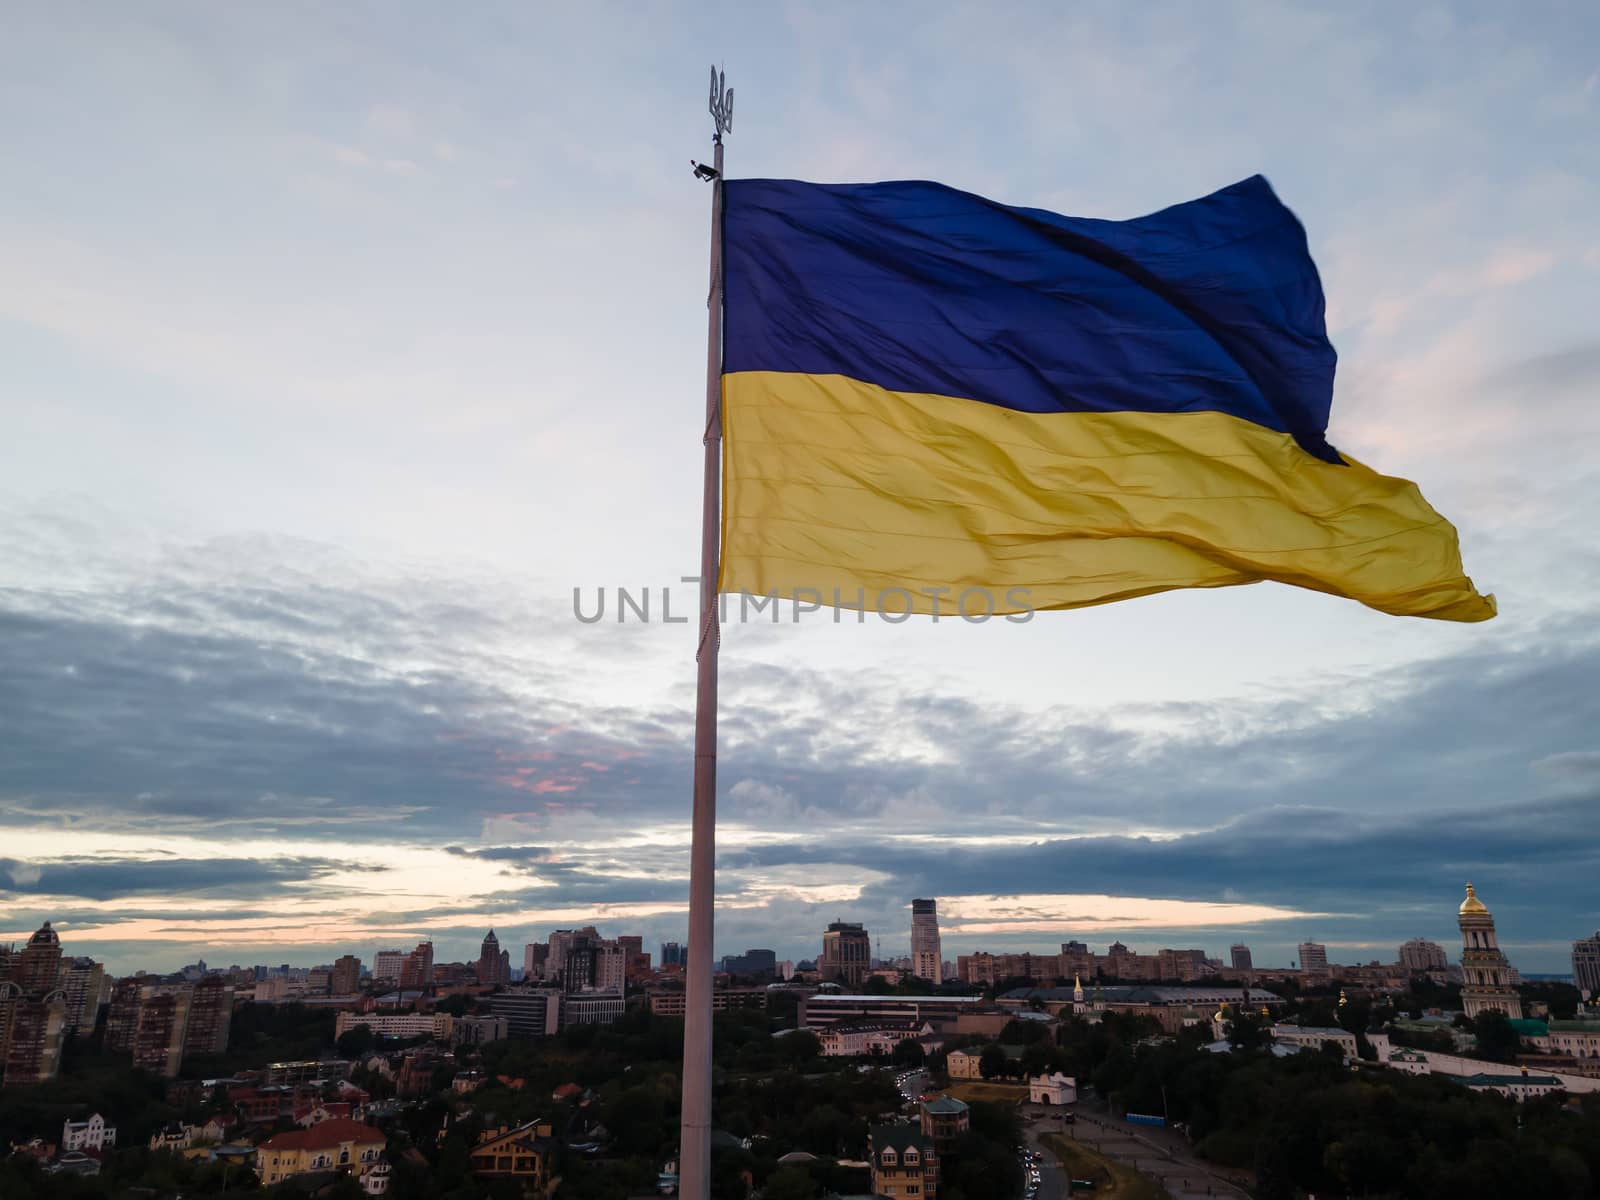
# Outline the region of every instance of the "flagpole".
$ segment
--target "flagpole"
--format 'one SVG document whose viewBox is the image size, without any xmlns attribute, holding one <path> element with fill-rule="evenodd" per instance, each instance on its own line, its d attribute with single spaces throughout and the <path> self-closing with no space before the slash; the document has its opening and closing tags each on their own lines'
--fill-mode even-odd
<svg viewBox="0 0 1600 1200">
<path fill-rule="evenodd" d="M 679 1195 L 686 1200 L 709 1200 L 712 1099 L 712 1046 L 717 702 L 720 625 L 718 606 L 720 539 L 723 134 L 731 131 L 732 91 L 725 88 L 725 76 L 712 67 L 709 110 L 715 121 L 714 160 L 710 170 L 698 165 L 695 173 L 713 184 L 708 323 L 699 631 L 688 934 L 687 984 L 679 1165 Z"/>
</svg>

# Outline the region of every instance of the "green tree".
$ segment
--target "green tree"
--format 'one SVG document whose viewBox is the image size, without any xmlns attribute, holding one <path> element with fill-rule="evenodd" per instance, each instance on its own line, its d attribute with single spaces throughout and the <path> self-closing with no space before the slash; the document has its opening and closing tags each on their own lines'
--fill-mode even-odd
<svg viewBox="0 0 1600 1200">
<path fill-rule="evenodd" d="M 1027 1047 L 1024 1051 L 1021 1062 L 1023 1072 L 1026 1076 L 1031 1077 L 1046 1073 L 1052 1063 L 1052 1053 L 1050 1047 L 1044 1043 L 1036 1043 Z"/>
<path fill-rule="evenodd" d="M 353 1060 L 361 1059 L 370 1053 L 375 1043 L 375 1037 L 369 1025 L 362 1023 L 354 1026 L 338 1036 L 335 1044 L 338 1052 L 342 1058 Z"/>
<path fill-rule="evenodd" d="M 919 1067 L 925 1064 L 925 1052 L 923 1047 L 916 1039 L 906 1038 L 897 1043 L 891 1058 L 892 1063 L 898 1066 Z"/>
<path fill-rule="evenodd" d="M 806 1169 L 792 1165 L 780 1168 L 768 1180 L 762 1194 L 765 1200 L 812 1200 L 819 1195 L 817 1185 Z"/>
<path fill-rule="evenodd" d="M 1050 1034 L 1048 1024 L 1044 1021 L 1013 1019 L 1006 1024 L 999 1037 L 999 1041 L 1004 1044 L 1025 1046 L 1048 1041 Z"/>
<path fill-rule="evenodd" d="M 986 1080 L 1003 1075 L 1006 1071 L 1008 1066 L 1007 1056 L 1000 1046 L 995 1043 L 985 1047 L 979 1057 L 979 1071 Z"/>
<path fill-rule="evenodd" d="M 810 1063 L 821 1055 L 821 1044 L 819 1038 L 809 1030 L 797 1030 L 786 1034 L 777 1040 L 779 1060 L 792 1065 L 802 1065 Z"/>
<path fill-rule="evenodd" d="M 1472 1030 L 1477 1040 L 1478 1056 L 1494 1062 L 1507 1063 L 1514 1062 L 1520 1043 L 1520 1038 L 1506 1016 L 1497 1009 L 1480 1013 L 1473 1019 Z"/>
<path fill-rule="evenodd" d="M 1261 1020 L 1253 1013 L 1240 1011 L 1234 1013 L 1226 1025 L 1228 1039 L 1232 1048 L 1236 1050 L 1254 1050 L 1265 1046 L 1269 1040 Z"/>
</svg>

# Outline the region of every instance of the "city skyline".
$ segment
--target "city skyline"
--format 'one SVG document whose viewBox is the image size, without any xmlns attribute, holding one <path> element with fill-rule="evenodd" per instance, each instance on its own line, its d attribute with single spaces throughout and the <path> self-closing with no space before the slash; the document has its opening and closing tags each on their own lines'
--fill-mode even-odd
<svg viewBox="0 0 1600 1200">
<path fill-rule="evenodd" d="M 726 148 L 730 175 L 821 180 L 933 179 L 1003 201 L 1096 218 L 1145 214 L 1262 172 L 1307 228 L 1339 357 L 1330 440 L 1362 462 L 1423 483 L 1502 615 L 1481 627 L 1398 620 L 1277 584 L 1163 595 L 1027 621 L 730 620 L 722 635 L 717 955 L 758 947 L 807 958 L 834 916 L 905 941 L 910 898 L 937 895 L 944 955 L 1119 938 L 1148 948 L 1250 944 L 1264 964 L 1310 939 L 1342 958 L 1386 958 L 1413 936 L 1453 944 L 1450 898 L 1468 878 L 1493 899 L 1499 939 L 1522 970 L 1565 972 L 1570 942 L 1600 927 L 1600 847 L 1581 835 L 1600 805 L 1600 620 L 1596 620 L 1600 353 L 1588 299 L 1600 277 L 1600 175 L 1582 154 L 1600 107 L 1593 14 L 1559 6 L 1410 13 L 1372 4 L 1322 13 L 1246 4 L 1225 11 L 1018 9 L 1026 40 L 976 10 L 642 14 L 505 10 L 468 20 L 420 9 L 378 33 L 317 10 L 22 12 L 0 48 L 0 92 L 31 119 L 15 131 L 16 184 L 0 196 L 0 331 L 8 424 L 0 465 L 0 939 L 22 940 L 49 918 L 78 952 L 122 970 L 182 961 L 319 961 L 427 940 L 464 962 L 491 927 L 511 951 L 553 928 L 598 923 L 659 941 L 684 939 L 695 632 L 688 613 L 699 523 L 708 191 L 687 168 L 708 146 L 703 56 L 725 61 L 741 119 Z M 580 622 L 572 596 L 651 590 L 651 621 Z"/>
<path fill-rule="evenodd" d="M 1120 937 L 1104 934 L 1110 939 L 1104 944 L 1113 949 L 1120 945 L 1136 954 L 1154 956 L 1157 950 L 1187 951 L 1198 950 L 1223 967 L 1261 970 L 1307 969 L 1306 954 L 1313 950 L 1320 956 L 1313 966 L 1319 968 L 1329 965 L 1356 966 L 1371 962 L 1419 966 L 1440 960 L 1450 966 L 1460 966 L 1460 952 L 1448 938 L 1443 941 L 1422 935 L 1414 936 L 1391 948 L 1376 944 L 1305 941 L 1281 945 L 1268 941 L 1230 942 L 1226 951 L 1213 952 L 1211 941 L 1191 936 L 1186 943 L 1182 936 L 1160 945 L 1149 937 L 1125 947 Z M 507 977 L 494 972 L 509 970 L 512 962 L 528 963 L 531 951 L 548 952 L 552 942 L 508 940 L 502 952 L 494 929 L 474 941 L 479 953 L 455 958 L 428 939 L 418 943 L 417 952 L 429 951 L 428 962 L 456 962 L 477 970 L 481 978 L 503 983 Z M 404 960 L 413 953 L 404 947 L 386 944 L 367 948 L 339 948 L 339 955 L 320 962 L 315 955 L 277 962 L 231 962 L 226 969 L 264 969 L 272 972 L 284 967 L 300 970 L 328 967 L 338 973 L 353 956 L 360 971 L 377 974 L 384 959 Z M 1013 935 L 1003 939 L 975 937 L 970 943 L 946 947 L 947 955 L 940 955 L 941 966 L 953 966 L 957 959 L 975 953 L 1018 954 L 1054 954 L 1054 950 L 1037 939 Z M 857 929 L 873 963 L 905 962 L 910 973 L 917 974 L 915 955 L 916 926 L 910 926 L 904 947 L 892 940 L 887 951 L 883 951 L 881 934 L 855 923 L 834 921 L 827 929 Z M 635 949 L 656 944 L 664 956 L 654 962 L 656 968 L 666 965 L 669 947 L 674 956 L 671 961 L 679 964 L 686 943 L 667 938 L 655 940 L 648 934 L 596 933 L 593 924 L 580 929 L 570 928 L 545 931 L 547 938 L 566 941 L 587 936 L 635 942 Z M 1566 961 L 1554 967 L 1535 966 L 1523 971 L 1523 975 L 1579 978 L 1578 957 L 1591 964 L 1600 935 L 1575 938 L 1565 944 Z M 111 974 L 170 974 L 206 964 L 203 955 L 196 961 L 173 966 L 126 965 L 113 961 L 105 964 Z M 809 961 L 823 964 L 827 930 L 822 931 L 807 953 L 804 941 L 792 943 L 802 949 L 788 955 L 778 950 L 776 958 L 794 963 Z M 747 947 L 737 952 L 719 948 L 715 957 L 718 963 L 750 953 L 768 953 Z M 1089 954 L 1098 953 L 1087 936 L 1062 938 L 1061 947 L 1085 945 Z M 498 966 L 483 974 L 491 943 L 499 955 Z M 1328 954 L 1329 949 L 1361 951 L 1348 959 Z M 29 937 L 9 938 L 0 934 L 0 942 L 27 945 Z M 914 905 L 937 905 L 937 900 L 916 900 L 906 907 L 915 913 Z M 1291 956 L 1280 961 L 1272 955 L 1284 950 Z M 517 969 L 521 978 L 529 977 L 525 966 Z M 218 962 L 212 962 L 211 969 L 223 969 Z M 1469 883 L 1469 904 L 1473 895 Z M 1590 964 L 1582 970 L 1594 971 Z M 82 957 L 87 962 L 95 956 Z"/>
</svg>

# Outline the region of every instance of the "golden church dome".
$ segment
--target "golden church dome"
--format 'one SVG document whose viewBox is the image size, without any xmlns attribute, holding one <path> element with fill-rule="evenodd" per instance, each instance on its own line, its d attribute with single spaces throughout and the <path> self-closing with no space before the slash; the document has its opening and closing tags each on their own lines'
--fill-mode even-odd
<svg viewBox="0 0 1600 1200">
<path fill-rule="evenodd" d="M 1480 913 L 1488 913 L 1488 909 L 1477 897 L 1473 885 L 1469 882 L 1466 886 L 1466 897 L 1459 907 L 1459 914 Z"/>
</svg>

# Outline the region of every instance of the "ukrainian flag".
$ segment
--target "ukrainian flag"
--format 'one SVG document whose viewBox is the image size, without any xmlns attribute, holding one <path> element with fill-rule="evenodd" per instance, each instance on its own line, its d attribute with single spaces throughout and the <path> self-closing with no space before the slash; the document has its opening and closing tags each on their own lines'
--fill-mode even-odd
<svg viewBox="0 0 1600 1200">
<path fill-rule="evenodd" d="M 1337 452 L 1326 439 L 1335 365 L 1319 279 L 1299 222 L 1259 175 L 1204 198 L 1131 221 L 1090 220 L 1007 206 L 927 181 L 833 186 L 767 179 L 725 183 L 724 513 L 721 589 L 894 611 L 978 614 L 1086 606 L 1172 589 L 1278 581 L 1355 599 L 1386 613 L 1474 622 L 1494 616 L 1496 606 L 1464 576 L 1455 531 L 1407 481 L 1382 475 Z"/>
</svg>

